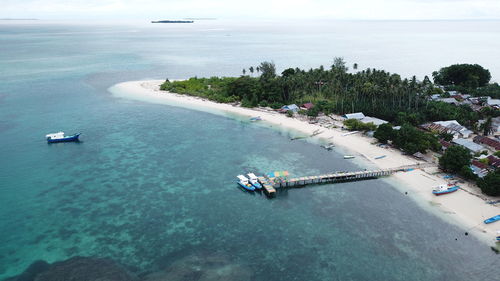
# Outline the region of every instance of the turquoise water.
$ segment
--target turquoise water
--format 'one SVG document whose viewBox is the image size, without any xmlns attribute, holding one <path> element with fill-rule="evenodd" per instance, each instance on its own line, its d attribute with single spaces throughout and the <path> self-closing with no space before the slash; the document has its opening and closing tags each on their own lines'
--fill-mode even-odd
<svg viewBox="0 0 500 281">
<path fill-rule="evenodd" d="M 500 259 L 486 246 L 457 228 L 423 210 L 400 191 L 381 180 L 329 185 L 284 191 L 271 201 L 261 194 L 244 192 L 235 185 L 235 175 L 245 171 L 266 172 L 283 168 L 296 175 L 365 168 L 343 160 L 341 153 L 327 152 L 316 145 L 301 141 L 289 141 L 291 132 L 268 129 L 242 120 L 179 108 L 114 98 L 106 89 L 118 82 L 146 78 L 180 78 L 195 75 L 236 75 L 244 68 L 265 59 L 274 59 L 281 67 L 326 65 L 332 56 L 358 57 L 361 65 L 362 50 L 371 53 L 383 49 L 381 42 L 410 28 L 417 30 L 438 26 L 417 44 L 439 41 L 445 45 L 461 34 L 483 28 L 483 48 L 496 48 L 490 37 L 497 32 L 498 24 L 467 23 L 460 34 L 443 35 L 461 23 L 414 23 L 396 28 L 379 22 L 380 38 L 369 35 L 374 23 L 358 22 L 351 29 L 368 32 L 354 36 L 335 25 L 330 28 L 320 25 L 325 34 L 298 26 L 234 25 L 215 23 L 187 26 L 131 26 L 59 24 L 0 24 L 0 167 L 0 279 L 20 273 L 35 260 L 57 261 L 76 256 L 109 257 L 141 276 L 167 268 L 174 273 L 192 269 L 194 264 L 207 272 L 221 275 L 220 280 L 492 280 L 500 275 Z M 81 143 L 47 145 L 42 136 L 60 130 L 83 133 Z M 386 52 L 380 51 L 380 57 L 367 61 L 404 72 L 425 73 L 419 66 L 391 62 Z M 403 53 L 410 51 L 403 36 L 402 41 L 386 43 L 387 49 L 401 48 Z M 358 46 L 364 35 L 377 43 L 373 49 Z M 499 74 L 499 65 L 490 65 L 494 76 Z M 453 52 L 448 52 L 446 60 L 454 60 Z M 181 280 L 180 276 L 169 276 L 169 280 Z M 348 50 L 349 42 L 358 47 Z"/>
</svg>

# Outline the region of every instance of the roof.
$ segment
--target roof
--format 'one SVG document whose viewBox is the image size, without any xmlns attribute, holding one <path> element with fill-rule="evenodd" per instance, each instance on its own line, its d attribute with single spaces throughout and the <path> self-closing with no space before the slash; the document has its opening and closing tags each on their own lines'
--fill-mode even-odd
<svg viewBox="0 0 500 281">
<path fill-rule="evenodd" d="M 301 106 L 307 109 L 309 109 L 315 106 L 313 105 L 315 104 L 308 102 L 310 103 L 305 103 Z"/>
<path fill-rule="evenodd" d="M 473 138 L 473 140 L 474 142 L 487 145 L 495 149 L 496 150 L 500 150 L 500 141 L 483 136 L 477 136 Z"/>
<path fill-rule="evenodd" d="M 241 175 L 239 175 L 236 177 L 242 181 L 248 181 L 248 180 L 245 176 Z"/>
<path fill-rule="evenodd" d="M 478 152 L 484 150 L 484 147 L 471 141 L 464 139 L 456 139 L 452 141 L 452 142 L 462 146 L 468 149 L 473 152 Z"/>
<path fill-rule="evenodd" d="M 452 145 L 451 143 L 444 140 L 439 140 L 440 144 L 445 148 L 447 148 L 451 146 Z"/>
<path fill-rule="evenodd" d="M 344 118 L 349 119 L 357 119 L 359 120 L 365 118 L 365 115 L 361 112 L 357 112 L 359 113 L 355 113 L 347 114 L 343 115 Z"/>
<path fill-rule="evenodd" d="M 447 103 L 451 103 L 456 104 L 459 102 L 454 98 L 440 98 L 436 100 L 439 101 Z"/>
<path fill-rule="evenodd" d="M 486 164 L 476 160 L 472 160 L 471 164 L 472 162 L 472 166 L 473 165 L 479 168 L 483 169 L 487 169 L 488 168 L 488 164 L 487 166 Z"/>
<path fill-rule="evenodd" d="M 373 117 L 369 117 L 367 116 L 359 120 L 363 123 L 372 123 L 378 126 L 382 124 L 385 124 L 389 122 L 378 118 Z"/>
<path fill-rule="evenodd" d="M 249 173 L 247 174 L 250 179 L 255 179 L 258 177 L 253 173 Z"/>
<path fill-rule="evenodd" d="M 487 98 L 489 99 L 485 102 L 490 106 L 500 105 L 500 99 L 493 99 L 490 97 Z"/>
<path fill-rule="evenodd" d="M 490 165 L 496 168 L 499 168 L 500 166 L 500 158 L 499 158 L 495 156 L 491 155 L 487 157 Z"/>
<path fill-rule="evenodd" d="M 282 109 L 295 111 L 297 110 L 298 112 L 299 108 L 296 104 L 292 104 L 290 105 L 286 105 L 281 108 Z"/>
<path fill-rule="evenodd" d="M 473 164 L 471 164 L 470 167 L 472 169 L 473 173 L 477 175 L 477 176 L 481 178 L 488 174 L 488 170 L 484 168 L 479 167 Z M 483 164 L 482 162 L 481 164 Z"/>
</svg>

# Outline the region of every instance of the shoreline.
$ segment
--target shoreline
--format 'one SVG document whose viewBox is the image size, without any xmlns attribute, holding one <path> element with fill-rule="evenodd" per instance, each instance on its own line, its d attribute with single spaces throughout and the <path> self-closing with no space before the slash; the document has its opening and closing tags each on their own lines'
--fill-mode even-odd
<svg viewBox="0 0 500 281">
<path fill-rule="evenodd" d="M 274 128 L 276 126 L 281 129 L 290 129 L 310 136 L 318 132 L 322 132 L 309 139 L 314 142 L 328 142 L 340 147 L 356 156 L 356 160 L 363 164 L 369 164 L 382 169 L 425 162 L 404 155 L 398 150 L 391 148 L 383 148 L 373 144 L 377 140 L 358 134 L 344 135 L 345 131 L 335 128 L 327 128 L 317 124 L 313 124 L 275 112 L 257 108 L 244 108 L 227 104 L 218 103 L 194 96 L 182 95 L 159 90 L 159 86 L 164 80 L 147 80 L 143 81 L 130 81 L 117 84 L 108 89 L 115 97 L 140 101 L 181 107 L 231 117 L 235 115 L 247 117 L 260 116 L 264 122 Z M 460 227 L 488 245 L 495 245 L 495 238 L 500 227 L 493 224 L 483 224 L 484 219 L 500 214 L 500 206 L 489 204 L 485 201 L 499 199 L 481 194 L 478 187 L 468 182 L 460 184 L 462 190 L 447 196 L 436 196 L 431 193 L 433 187 L 447 182 L 437 168 L 427 168 L 401 173 L 397 173 L 388 178 L 389 183 L 395 188 L 411 197 L 419 206 Z M 375 159 L 376 156 L 387 155 L 382 159 Z"/>
</svg>

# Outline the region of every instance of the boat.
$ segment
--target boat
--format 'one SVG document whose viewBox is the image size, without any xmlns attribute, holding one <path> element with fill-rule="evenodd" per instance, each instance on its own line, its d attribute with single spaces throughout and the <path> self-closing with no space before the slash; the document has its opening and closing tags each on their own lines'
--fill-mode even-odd
<svg viewBox="0 0 500 281">
<path fill-rule="evenodd" d="M 156 21 L 151 21 L 151 23 L 194 23 L 194 21 L 192 20 L 160 20 Z"/>
<path fill-rule="evenodd" d="M 257 121 L 261 121 L 263 119 L 259 116 L 255 116 L 257 117 L 251 117 L 249 120 L 253 122 Z"/>
<path fill-rule="evenodd" d="M 350 155 L 346 155 L 342 157 L 345 159 L 352 159 L 356 157 L 351 155 Z"/>
<path fill-rule="evenodd" d="M 497 215 L 495 216 L 485 220 L 484 222 L 485 224 L 489 224 L 497 221 L 500 221 L 500 215 Z"/>
<path fill-rule="evenodd" d="M 500 230 L 497 231 L 496 241 L 499 242 L 500 242 Z"/>
<path fill-rule="evenodd" d="M 327 150 L 331 151 L 335 146 L 334 144 L 329 144 L 327 145 L 321 145 L 321 147 Z"/>
<path fill-rule="evenodd" d="M 245 189 L 249 191 L 254 191 L 255 189 L 255 187 L 251 184 L 249 182 L 248 178 L 242 175 L 238 175 L 237 178 L 239 179 L 238 184 Z"/>
<path fill-rule="evenodd" d="M 259 183 L 258 178 L 255 174 L 251 173 L 248 173 L 247 175 L 249 179 L 249 183 L 257 189 L 261 189 L 262 187 L 263 186 Z"/>
<path fill-rule="evenodd" d="M 386 157 L 386 155 L 380 155 L 382 156 L 378 156 L 373 159 L 382 159 Z"/>
<path fill-rule="evenodd" d="M 48 143 L 68 142 L 78 142 L 79 140 L 80 133 L 75 134 L 70 136 L 65 136 L 64 132 L 59 132 L 57 133 L 47 134 L 46 137 Z"/>
<path fill-rule="evenodd" d="M 453 185 L 455 186 L 440 185 L 433 189 L 432 193 L 436 195 L 437 196 L 454 192 L 458 190 L 459 188 L 459 186 Z"/>
</svg>

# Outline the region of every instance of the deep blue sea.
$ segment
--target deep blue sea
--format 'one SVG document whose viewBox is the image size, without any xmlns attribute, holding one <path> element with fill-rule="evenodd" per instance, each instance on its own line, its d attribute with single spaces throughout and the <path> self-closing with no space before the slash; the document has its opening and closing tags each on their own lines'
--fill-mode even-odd
<svg viewBox="0 0 500 281">
<path fill-rule="evenodd" d="M 263 127 L 244 120 L 181 108 L 115 98 L 106 90 L 118 82 L 143 79 L 184 78 L 192 76 L 239 75 L 242 69 L 257 65 L 264 60 L 273 60 L 279 68 L 329 66 L 334 56 L 342 56 L 350 63 L 358 63 L 360 68 L 377 67 L 409 77 L 414 74 L 421 79 L 440 67 L 459 62 L 478 63 L 490 69 L 494 80 L 500 80 L 500 22 L 491 21 L 409 22 L 236 22 L 210 21 L 181 25 L 39 22 L 0 22 L 0 279 L 21 273 L 35 260 L 53 262 L 79 256 L 111 258 L 139 276 L 164 270 L 164 280 L 186 280 L 186 272 L 197 271 L 198 280 L 495 280 L 500 276 L 500 257 L 473 237 L 464 235 L 464 231 L 423 209 L 403 193 L 404 187 L 394 187 L 384 180 L 326 185 L 282 191 L 272 201 L 261 194 L 244 192 L 235 185 L 235 175 L 245 172 L 263 173 L 276 170 L 288 170 L 296 176 L 343 170 L 364 169 L 363 165 L 343 160 L 341 152 L 327 152 L 317 145 L 304 141 L 290 141 L 291 132 Z M 48 145 L 44 139 L 45 134 L 59 131 L 82 132 L 82 142 Z"/>
</svg>

